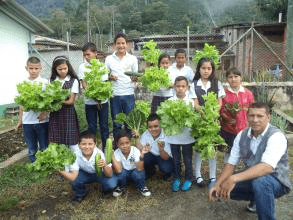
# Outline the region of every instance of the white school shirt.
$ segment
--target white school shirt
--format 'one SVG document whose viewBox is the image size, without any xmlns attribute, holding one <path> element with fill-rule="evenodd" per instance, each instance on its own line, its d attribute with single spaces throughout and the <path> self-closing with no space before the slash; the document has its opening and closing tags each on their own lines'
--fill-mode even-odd
<svg viewBox="0 0 293 220">
<path fill-rule="evenodd" d="M 226 94 L 223 86 L 221 82 L 219 80 L 218 82 L 218 98 L 222 98 L 226 96 Z M 207 91 L 210 87 L 211 89 L 211 83 L 209 80 L 205 86 L 200 78 L 197 82 L 197 86 L 201 86 L 202 89 L 205 90 L 205 91 L 207 95 Z M 196 97 L 197 99 L 197 96 Z"/>
<path fill-rule="evenodd" d="M 35 112 L 31 110 L 27 112 L 23 111 L 22 122 L 22 124 L 35 124 L 44 123 L 49 121 L 49 117 L 48 117 L 44 120 L 40 122 L 38 118 L 38 117 L 40 114 L 40 112 Z M 33 83 L 42 83 L 42 90 L 44 90 L 46 85 L 48 82 L 49 81 L 45 79 L 39 76 L 37 78 L 32 80 L 30 79 L 24 80 Z"/>
<path fill-rule="evenodd" d="M 144 146 L 148 143 L 150 143 L 151 149 L 150 151 L 153 155 L 158 156 L 160 155 L 159 148 L 157 144 L 158 141 L 164 141 L 165 143 L 164 149 L 168 154 L 171 158 L 172 157 L 171 148 L 170 149 L 170 144 L 166 142 L 166 135 L 164 133 L 162 128 L 160 134 L 155 140 L 151 134 L 148 130 L 143 133 L 140 140 L 141 145 Z"/>
<path fill-rule="evenodd" d="M 71 89 L 71 93 L 75 93 L 75 94 L 79 93 L 79 84 L 77 79 L 74 79 L 73 85 L 72 85 Z M 56 77 L 56 81 L 57 80 L 61 82 L 61 86 L 63 87 L 63 86 L 66 81 L 70 81 L 70 77 L 71 79 L 70 75 L 67 75 L 62 81 L 59 76 Z"/>
<path fill-rule="evenodd" d="M 179 76 L 184 76 L 189 82 L 189 87 L 190 87 L 187 94 L 188 94 L 189 98 L 196 98 L 194 87 L 194 83 L 193 85 L 192 81 L 193 83 L 194 73 L 190 66 L 185 65 L 180 69 L 178 69 L 176 65 L 177 65 L 175 61 L 168 69 L 169 73 L 170 71 L 170 76 L 172 84 L 176 83 L 175 82 L 175 79 Z M 171 96 L 177 95 L 175 89 L 171 89 L 172 93 Z"/>
<path fill-rule="evenodd" d="M 83 156 L 82 151 L 77 151 L 75 152 L 76 156 L 76 158 L 75 162 L 71 165 L 69 167 L 69 171 L 78 171 L 81 169 L 88 173 L 94 173 L 96 172 L 95 163 L 95 158 L 97 154 L 100 154 L 102 160 L 105 160 L 105 156 L 103 152 L 99 149 L 96 146 L 93 151 L 93 153 L 89 159 Z M 112 166 L 111 162 L 108 166 Z"/>
<path fill-rule="evenodd" d="M 285 135 L 281 132 L 275 132 L 268 140 L 266 149 L 264 152 L 261 159 L 261 162 L 265 163 L 275 168 L 283 155 L 285 154 L 287 147 L 287 141 Z M 240 159 L 240 148 L 239 144 L 242 132 L 242 130 L 236 137 L 234 141 L 228 161 L 229 164 L 235 165 L 239 163 Z M 267 131 L 270 125 L 271 124 L 268 124 L 265 130 L 257 137 L 252 136 L 251 133 L 251 129 L 250 127 L 247 136 L 251 138 L 252 138 L 250 144 L 250 149 L 255 156 L 258 146 L 262 140 L 263 137 Z"/>
<path fill-rule="evenodd" d="M 166 141 L 171 144 L 190 144 L 195 142 L 195 139 L 191 136 L 190 131 L 192 129 L 185 127 L 182 132 L 182 133 L 176 135 L 170 136 L 166 136 Z M 187 104 L 189 104 L 191 103 L 194 108 L 194 100 L 188 97 L 189 96 L 184 96 L 186 97 L 182 100 Z M 178 99 L 176 95 L 172 97 L 168 100 L 176 100 Z"/>
<path fill-rule="evenodd" d="M 79 80 L 83 80 L 85 76 L 84 72 L 90 72 L 90 69 L 86 67 L 92 65 L 87 62 L 85 62 L 83 63 L 79 66 L 78 74 L 78 78 Z M 85 104 L 88 105 L 95 105 L 99 103 L 93 99 L 85 97 Z M 103 82 L 104 81 L 108 80 L 108 74 L 104 74 L 102 77 Z M 106 100 L 101 102 L 101 104 L 103 104 L 109 101 L 108 100 L 107 98 Z"/>
<path fill-rule="evenodd" d="M 109 70 L 111 75 L 118 77 L 117 81 L 113 81 L 113 95 L 116 96 L 120 96 L 133 95 L 134 93 L 134 83 L 129 76 L 128 76 L 123 73 L 128 72 L 138 72 L 138 61 L 136 57 L 126 52 L 126 55 L 121 59 L 116 55 L 115 51 L 113 54 L 106 57 L 105 64 L 106 66 Z"/>
<path fill-rule="evenodd" d="M 121 162 L 122 166 L 123 169 L 127 170 L 131 170 L 136 169 L 136 163 L 140 161 L 140 152 L 136 147 L 132 146 L 131 145 L 131 149 L 129 154 L 127 158 L 125 158 L 124 154 L 122 152 L 119 148 L 115 150 L 114 154 L 117 161 Z"/>
</svg>

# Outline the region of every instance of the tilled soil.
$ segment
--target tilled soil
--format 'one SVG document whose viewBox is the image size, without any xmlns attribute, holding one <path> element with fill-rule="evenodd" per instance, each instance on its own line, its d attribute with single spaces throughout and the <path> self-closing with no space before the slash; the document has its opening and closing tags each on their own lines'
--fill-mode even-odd
<svg viewBox="0 0 293 220">
<path fill-rule="evenodd" d="M 22 129 L 17 129 L 19 130 L 13 130 L 0 134 L 0 162 L 10 157 L 26 148 L 27 146 L 24 139 Z"/>
</svg>

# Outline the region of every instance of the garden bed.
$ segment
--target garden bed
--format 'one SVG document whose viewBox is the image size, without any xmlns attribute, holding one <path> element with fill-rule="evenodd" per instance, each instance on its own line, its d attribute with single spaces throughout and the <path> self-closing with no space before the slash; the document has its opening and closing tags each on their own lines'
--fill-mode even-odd
<svg viewBox="0 0 293 220">
<path fill-rule="evenodd" d="M 2 131 L 0 134 L 0 162 L 1 162 L 9 158 L 23 150 L 27 148 L 27 146 L 24 139 L 22 129 L 14 130 L 16 129 L 9 129 L 5 131 Z"/>
</svg>

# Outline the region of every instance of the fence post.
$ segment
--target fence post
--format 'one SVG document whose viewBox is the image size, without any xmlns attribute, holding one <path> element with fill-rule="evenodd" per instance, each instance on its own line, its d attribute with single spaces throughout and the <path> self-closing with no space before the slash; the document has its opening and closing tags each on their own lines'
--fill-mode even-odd
<svg viewBox="0 0 293 220">
<path fill-rule="evenodd" d="M 190 37 L 189 33 L 190 35 L 189 30 L 189 26 L 187 26 L 187 62 L 188 66 L 190 63 L 189 59 L 190 51 L 190 42 L 189 41 Z"/>
<path fill-rule="evenodd" d="M 66 34 L 67 40 L 67 49 L 68 59 L 69 57 L 69 34 L 67 30 Z"/>
<path fill-rule="evenodd" d="M 293 57 L 293 0 L 288 0 L 287 20 L 286 33 L 286 65 L 289 69 L 291 72 Z"/>
</svg>

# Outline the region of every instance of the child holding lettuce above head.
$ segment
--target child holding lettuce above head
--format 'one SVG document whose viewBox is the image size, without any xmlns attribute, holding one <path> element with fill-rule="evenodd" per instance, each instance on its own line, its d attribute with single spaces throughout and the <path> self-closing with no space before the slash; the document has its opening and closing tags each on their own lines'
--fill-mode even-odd
<svg viewBox="0 0 293 220">
<path fill-rule="evenodd" d="M 172 189 L 174 193 L 180 190 L 185 191 L 191 189 L 192 181 L 192 156 L 193 146 L 195 139 L 191 136 L 189 128 L 185 127 L 182 133 L 171 136 L 167 136 L 166 142 L 170 143 L 172 153 L 174 162 L 175 170 L 175 175 L 174 179 L 172 183 Z M 178 76 L 175 80 L 174 85 L 176 94 L 168 100 L 176 100 L 181 99 L 187 104 L 191 103 L 194 108 L 194 100 L 189 97 L 187 92 L 189 88 L 188 81 L 184 76 Z M 180 178 L 180 169 L 181 153 L 182 151 L 184 161 L 185 169 L 185 180 L 181 185 Z"/>
</svg>

